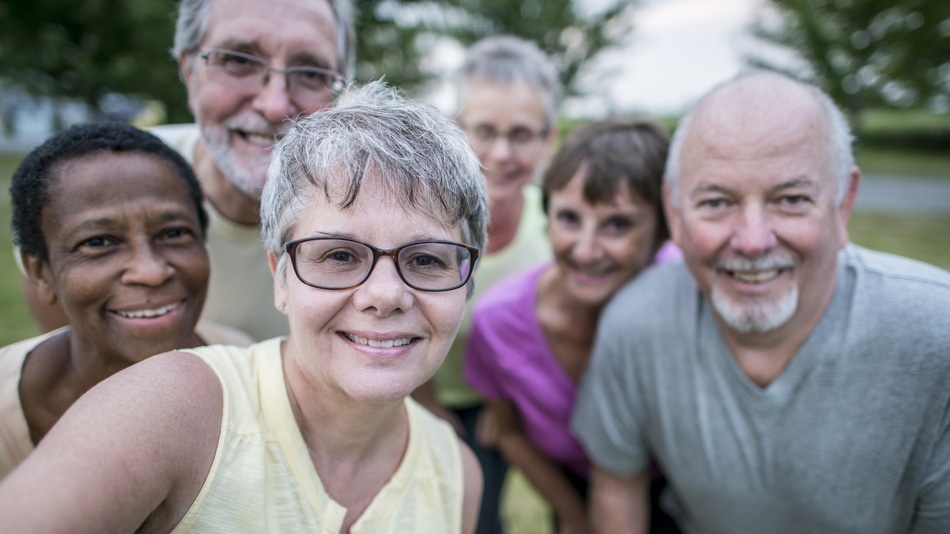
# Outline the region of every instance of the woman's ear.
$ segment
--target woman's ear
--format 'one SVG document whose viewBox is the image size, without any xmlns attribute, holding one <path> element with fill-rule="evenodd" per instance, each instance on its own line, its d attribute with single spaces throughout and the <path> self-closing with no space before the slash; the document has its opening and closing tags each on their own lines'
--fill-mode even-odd
<svg viewBox="0 0 950 534">
<path fill-rule="evenodd" d="M 269 267 L 273 278 L 274 298 L 274 305 L 277 310 L 286 315 L 286 289 L 280 268 L 278 259 L 273 252 L 268 251 L 267 255 Z"/>
<path fill-rule="evenodd" d="M 58 299 L 53 278 L 47 262 L 43 261 L 24 251 L 19 251 L 21 261 L 23 266 L 24 282 L 31 284 L 35 287 L 35 292 L 41 303 L 48 305 L 52 305 L 56 303 Z"/>
</svg>

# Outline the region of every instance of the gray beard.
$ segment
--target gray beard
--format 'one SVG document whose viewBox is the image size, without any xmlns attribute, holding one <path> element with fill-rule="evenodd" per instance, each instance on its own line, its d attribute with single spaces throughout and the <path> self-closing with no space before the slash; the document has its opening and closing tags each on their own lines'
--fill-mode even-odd
<svg viewBox="0 0 950 534">
<path fill-rule="evenodd" d="M 762 333 L 774 330 L 789 320 L 796 310 L 798 302 L 798 287 L 792 286 L 778 301 L 773 303 L 756 299 L 746 303 L 735 303 L 714 285 L 711 294 L 711 302 L 714 309 L 722 320 L 732 329 L 740 334 L 751 333 Z"/>
<path fill-rule="evenodd" d="M 216 167 L 232 184 L 249 197 L 260 199 L 265 179 L 259 180 L 244 168 L 237 164 L 233 148 L 229 146 L 225 135 L 221 135 L 220 132 L 202 128 L 201 134 Z"/>
</svg>

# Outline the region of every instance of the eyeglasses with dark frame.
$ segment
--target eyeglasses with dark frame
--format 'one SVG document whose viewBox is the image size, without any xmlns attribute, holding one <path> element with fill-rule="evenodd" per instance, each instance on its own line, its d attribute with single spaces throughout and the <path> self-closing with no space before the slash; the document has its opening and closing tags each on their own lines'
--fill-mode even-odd
<svg viewBox="0 0 950 534">
<path fill-rule="evenodd" d="M 351 289 L 364 283 L 372 273 L 380 257 L 387 256 L 391 258 L 401 279 L 410 287 L 421 291 L 434 292 L 450 291 L 462 287 L 470 280 L 479 256 L 479 249 L 468 245 L 447 241 L 435 240 L 411 242 L 391 249 L 381 249 L 359 241 L 345 238 L 319 237 L 309 237 L 285 243 L 284 249 L 289 256 L 297 277 L 302 283 L 319 289 L 338 290 Z"/>
<path fill-rule="evenodd" d="M 328 92 L 337 93 L 344 88 L 344 79 L 339 73 L 327 69 L 310 66 L 293 66 L 284 68 L 273 67 L 262 58 L 239 52 L 220 49 L 211 49 L 203 52 L 197 52 L 197 56 L 205 61 L 212 71 L 228 74 L 223 80 L 237 90 L 249 93 L 258 92 L 268 83 L 271 71 L 281 73 L 285 76 L 286 88 L 289 94 L 305 101 L 326 97 Z"/>
</svg>

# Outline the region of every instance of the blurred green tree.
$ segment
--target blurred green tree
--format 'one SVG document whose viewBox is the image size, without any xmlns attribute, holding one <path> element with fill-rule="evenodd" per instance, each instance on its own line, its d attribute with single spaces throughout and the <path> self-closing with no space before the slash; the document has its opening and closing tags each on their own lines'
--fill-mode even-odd
<svg viewBox="0 0 950 534">
<path fill-rule="evenodd" d="M 790 67 L 767 58 L 761 53 L 752 54 L 747 60 L 751 65 L 782 72 L 814 83 L 828 92 L 849 115 L 856 129 L 860 131 L 862 111 L 874 107 L 929 107 L 944 111 L 950 109 L 950 2 L 943 0 L 807 0 L 769 0 L 775 13 L 765 12 L 754 21 L 751 28 L 752 35 L 766 43 L 793 51 L 804 63 L 804 69 Z"/>
<path fill-rule="evenodd" d="M 168 120 L 189 120 L 184 88 L 178 78 L 177 66 L 168 53 L 174 31 L 174 4 L 168 0 L 87 0 L 65 3 L 60 0 L 0 0 L 0 76 L 10 85 L 19 87 L 30 94 L 48 97 L 54 100 L 66 99 L 83 101 L 98 118 L 104 118 L 111 96 L 122 95 L 160 101 L 164 105 Z"/>
</svg>

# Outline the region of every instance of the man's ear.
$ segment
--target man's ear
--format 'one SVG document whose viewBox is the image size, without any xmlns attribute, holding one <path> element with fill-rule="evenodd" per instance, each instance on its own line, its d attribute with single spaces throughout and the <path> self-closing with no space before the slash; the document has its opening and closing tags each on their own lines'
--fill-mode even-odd
<svg viewBox="0 0 950 534">
<path fill-rule="evenodd" d="M 179 73 L 179 77 L 185 86 L 187 95 L 187 101 L 189 108 L 192 112 L 196 109 L 194 99 L 197 91 L 196 84 L 197 83 L 195 70 L 197 57 L 195 53 L 187 52 L 179 55 L 178 59 Z"/>
<path fill-rule="evenodd" d="M 857 197 L 860 181 L 860 169 L 855 165 L 850 172 L 844 193 L 837 207 L 837 222 L 840 239 L 839 243 L 839 247 L 843 247 L 848 244 L 849 236 L 847 226 Z"/>
<path fill-rule="evenodd" d="M 35 293 L 43 304 L 52 305 L 56 303 L 58 299 L 55 288 L 55 284 L 50 270 L 47 263 L 24 251 L 20 250 L 19 252 L 24 271 L 24 282 L 32 284 L 36 289 Z"/>
<path fill-rule="evenodd" d="M 670 232 L 670 240 L 682 249 L 681 238 L 682 240 L 682 219 L 681 214 L 678 209 L 674 206 L 668 184 L 664 179 L 662 186 L 662 194 L 663 208 L 664 212 Z"/>
</svg>

